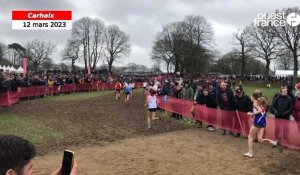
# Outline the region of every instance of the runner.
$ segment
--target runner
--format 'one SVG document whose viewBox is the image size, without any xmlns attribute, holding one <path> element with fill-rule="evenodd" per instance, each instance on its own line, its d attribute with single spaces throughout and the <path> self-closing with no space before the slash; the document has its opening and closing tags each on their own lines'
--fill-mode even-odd
<svg viewBox="0 0 300 175">
<path fill-rule="evenodd" d="M 129 101 L 132 89 L 130 85 L 128 83 L 128 81 L 124 83 L 124 88 L 125 100 L 125 104 L 128 108 L 129 106 Z"/>
<path fill-rule="evenodd" d="M 145 106 L 148 106 L 147 119 L 148 129 L 152 128 L 151 127 L 151 120 L 155 120 L 159 118 L 160 117 L 155 117 L 156 112 L 157 108 L 157 105 L 159 102 L 155 94 L 157 93 L 152 89 L 149 90 L 150 94 L 147 96 Z"/>
<path fill-rule="evenodd" d="M 130 96 L 130 99 L 132 97 L 135 86 L 135 83 L 131 80 L 130 84 L 129 85 L 132 89 Z"/>
<path fill-rule="evenodd" d="M 144 94 L 145 92 L 146 94 L 146 89 L 148 85 L 148 81 L 147 83 L 146 79 L 143 83 Z"/>
<path fill-rule="evenodd" d="M 117 102 L 120 98 L 120 93 L 122 86 L 122 85 L 118 79 L 115 84 L 115 97 Z"/>
<path fill-rule="evenodd" d="M 249 151 L 247 153 L 243 154 L 246 157 L 252 158 L 253 156 L 253 141 L 256 137 L 257 136 L 258 141 L 261 142 L 268 142 L 274 146 L 278 146 L 278 147 L 281 153 L 282 152 L 282 148 L 281 144 L 277 141 L 275 141 L 267 139 L 263 139 L 264 132 L 266 125 L 266 114 L 265 110 L 268 104 L 267 100 L 258 93 L 253 93 L 251 97 L 251 99 L 253 102 L 253 112 L 248 112 L 247 115 L 254 117 L 254 122 L 250 129 L 248 139 L 248 147 Z"/>
</svg>

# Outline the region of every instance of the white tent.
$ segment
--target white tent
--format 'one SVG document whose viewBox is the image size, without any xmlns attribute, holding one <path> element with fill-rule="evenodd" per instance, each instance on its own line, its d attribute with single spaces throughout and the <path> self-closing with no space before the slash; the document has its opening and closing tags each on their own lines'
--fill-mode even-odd
<svg viewBox="0 0 300 175">
<path fill-rule="evenodd" d="M 18 72 L 22 73 L 23 72 L 23 68 L 20 66 L 21 67 L 17 69 L 12 66 L 5 66 L 7 65 L 1 66 L 0 64 L 0 69 L 2 69 L 5 73 L 6 71 L 13 72 Z"/>
<path fill-rule="evenodd" d="M 16 72 L 21 73 L 23 73 L 23 68 L 20 66 L 16 71 Z"/>
<path fill-rule="evenodd" d="M 10 72 L 16 72 L 16 70 L 12 65 L 9 69 Z"/>
<path fill-rule="evenodd" d="M 7 71 L 7 68 L 4 64 L 3 69 L 5 71 Z"/>
<path fill-rule="evenodd" d="M 276 70 L 275 73 L 276 76 L 293 76 L 294 71 L 292 70 Z M 300 75 L 300 71 L 298 71 L 298 75 Z"/>
</svg>

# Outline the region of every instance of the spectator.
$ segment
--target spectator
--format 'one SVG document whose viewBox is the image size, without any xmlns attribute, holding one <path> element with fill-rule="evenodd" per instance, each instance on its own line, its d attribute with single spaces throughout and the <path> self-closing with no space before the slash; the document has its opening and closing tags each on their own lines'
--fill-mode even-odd
<svg viewBox="0 0 300 175">
<path fill-rule="evenodd" d="M 8 85 L 4 75 L 2 73 L 0 76 L 0 93 L 6 93 L 8 90 Z"/>
<path fill-rule="evenodd" d="M 210 96 L 212 100 L 212 104 L 211 108 L 216 109 L 217 109 L 218 105 L 217 104 L 217 89 L 213 87 L 213 84 L 209 84 L 208 86 L 209 90 L 209 96 Z M 213 131 L 214 130 L 214 126 L 212 125 L 208 125 L 208 129 L 209 127 L 211 128 L 210 131 Z"/>
<path fill-rule="evenodd" d="M 36 155 L 36 151 L 34 145 L 28 141 L 20 137 L 9 135 L 2 136 L 4 135 L 0 136 L 0 174 L 3 175 L 15 175 L 13 174 L 22 175 L 31 175 L 33 171 L 33 164 L 32 160 Z M 77 166 L 75 161 L 72 170 L 71 175 L 76 175 L 77 173 Z M 60 175 L 60 173 L 61 167 L 60 167 L 51 175 Z"/>
<path fill-rule="evenodd" d="M 184 82 L 184 87 L 183 87 L 181 92 L 180 93 L 180 98 L 183 99 L 193 101 L 194 94 L 193 90 L 190 86 L 190 83 L 187 81 Z M 179 118 L 181 118 L 180 116 Z M 186 120 L 185 118 L 184 120 Z"/>
<path fill-rule="evenodd" d="M 249 97 L 250 96 L 245 95 L 242 87 L 241 86 L 237 86 L 235 90 L 235 94 L 234 98 L 235 102 L 235 109 L 238 111 L 244 112 L 246 113 L 251 111 L 252 109 L 252 103 Z M 249 122 L 245 120 L 241 120 L 242 123 L 240 124 L 244 125 L 240 127 L 245 128 L 245 130 L 249 130 Z M 240 133 L 237 133 L 233 136 L 239 137 L 240 135 Z M 235 124 L 239 124 L 239 122 L 235 122 Z"/>
<path fill-rule="evenodd" d="M 193 116 L 195 119 L 195 105 L 198 104 L 199 104 L 197 100 L 199 100 L 200 96 L 203 92 L 203 88 L 201 84 L 198 84 L 196 90 L 195 89 L 194 99 L 194 103 L 192 107 L 191 112 Z M 202 121 L 197 121 L 194 119 L 194 123 L 197 123 L 198 124 L 198 128 L 202 128 Z"/>
<path fill-rule="evenodd" d="M 293 93 L 293 87 L 289 85 L 290 86 L 288 86 L 284 84 L 285 85 L 281 85 L 281 88 L 286 88 L 287 90 L 287 94 L 291 99 L 293 103 L 293 107 L 295 103 L 295 97 Z M 280 95 L 280 92 L 279 92 L 275 94 L 273 98 L 273 102 L 275 98 Z"/>
<path fill-rule="evenodd" d="M 214 101 L 212 97 L 209 93 L 208 89 L 203 89 L 203 93 L 199 93 L 196 99 L 197 104 L 206 106 L 206 107 L 210 108 L 214 108 L 215 106 L 215 105 Z M 214 131 L 214 129 L 212 125 L 208 125 L 207 128 L 210 131 Z M 199 125 L 203 126 L 202 125 L 202 122 L 200 120 Z"/>
<path fill-rule="evenodd" d="M 231 111 L 235 110 L 234 97 L 234 95 L 231 89 L 227 88 L 227 86 L 225 82 L 221 82 L 220 84 L 220 88 L 217 97 L 218 104 L 221 110 L 230 111 Z M 224 126 L 227 122 L 228 121 L 224 121 L 224 119 L 222 119 L 222 123 Z M 225 129 L 221 129 L 223 130 L 223 135 L 226 135 L 226 131 Z M 227 123 L 233 123 L 233 121 Z"/>
<path fill-rule="evenodd" d="M 190 86 L 190 83 L 187 81 L 184 82 L 184 87 L 181 92 L 180 97 L 182 99 L 193 101 L 194 94 L 193 90 Z"/>
<path fill-rule="evenodd" d="M 32 86 L 41 86 L 45 85 L 44 81 L 40 80 L 40 78 L 36 75 L 35 75 L 32 80 L 31 83 Z"/>
<path fill-rule="evenodd" d="M 164 84 L 160 92 L 159 93 L 160 96 L 167 95 L 169 95 L 170 88 L 170 84 L 168 80 L 165 80 Z"/>
<path fill-rule="evenodd" d="M 208 88 L 209 90 L 209 94 L 211 97 L 213 101 L 212 100 L 213 104 L 212 108 L 217 109 L 217 92 L 216 88 L 214 88 L 212 84 L 209 84 Z"/>
<path fill-rule="evenodd" d="M 293 104 L 292 100 L 288 95 L 288 90 L 286 86 L 282 86 L 280 89 L 280 93 L 274 98 L 271 107 L 271 111 L 275 116 L 276 119 L 290 120 L 290 116 L 293 111 Z M 281 124 L 283 123 L 279 120 L 276 120 L 275 123 L 275 127 L 276 127 L 275 131 L 275 135 L 277 140 L 286 139 L 286 138 L 288 134 L 288 127 Z M 280 138 L 281 135 L 284 135 L 284 138 Z"/>
<path fill-rule="evenodd" d="M 170 89 L 169 93 L 171 97 L 178 98 L 180 91 L 181 93 L 181 88 L 178 83 L 179 82 L 171 82 L 170 85 Z M 172 113 L 171 117 L 179 119 L 179 115 L 175 113 Z"/>
<path fill-rule="evenodd" d="M 194 100 L 195 105 L 197 102 L 196 100 L 198 96 L 202 94 L 202 92 L 203 88 L 201 84 L 198 84 L 196 90 L 195 89 Z"/>
</svg>

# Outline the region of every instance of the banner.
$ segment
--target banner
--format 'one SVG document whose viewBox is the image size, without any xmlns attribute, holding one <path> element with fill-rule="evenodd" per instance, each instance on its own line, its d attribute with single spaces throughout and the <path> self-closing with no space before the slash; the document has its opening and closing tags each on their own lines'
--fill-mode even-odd
<svg viewBox="0 0 300 175">
<path fill-rule="evenodd" d="M 52 11 L 46 10 L 27 10 L 25 11 L 12 11 L 12 29 L 15 30 L 71 30 L 72 28 L 72 11 L 68 10 L 50 10 Z"/>
<path fill-rule="evenodd" d="M 190 111 L 193 104 L 192 101 L 185 100 L 169 97 L 167 101 L 164 100 L 165 97 L 161 96 L 159 99 L 160 103 L 157 105 L 161 108 L 171 112 L 179 114 L 186 118 L 194 119 L 198 121 L 201 121 L 207 124 L 213 125 L 214 127 L 219 128 L 225 129 L 232 132 L 239 133 L 246 136 L 249 134 L 250 127 L 253 125 L 253 117 L 249 117 L 246 113 L 237 111 L 224 111 L 224 110 L 208 108 L 202 105 L 195 105 L 195 115 L 193 116 Z M 275 119 L 272 114 L 268 114 L 267 121 L 267 125 L 265 129 L 264 137 L 272 140 L 276 140 L 280 141 L 282 145 L 289 148 L 294 149 L 300 150 L 300 122 L 291 121 L 289 120 Z"/>
<path fill-rule="evenodd" d="M 91 66 L 89 64 L 88 69 L 88 75 L 91 75 Z"/>
<path fill-rule="evenodd" d="M 27 74 L 27 70 L 28 64 L 27 58 L 23 57 L 22 60 L 23 74 L 26 75 Z"/>
</svg>

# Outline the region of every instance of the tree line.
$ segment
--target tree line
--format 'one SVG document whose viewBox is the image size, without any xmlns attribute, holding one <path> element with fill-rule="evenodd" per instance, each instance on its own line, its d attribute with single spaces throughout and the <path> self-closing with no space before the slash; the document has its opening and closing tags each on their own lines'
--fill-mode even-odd
<svg viewBox="0 0 300 175">
<path fill-rule="evenodd" d="M 267 78 L 270 74 L 270 65 L 273 61 L 278 69 L 294 69 L 294 83 L 298 77 L 297 73 L 299 65 L 298 58 L 300 54 L 300 25 L 293 27 L 286 23 L 284 26 L 257 26 L 252 23 L 238 30 L 232 34 L 232 41 L 227 44 L 232 44 L 232 50 L 222 56 L 215 48 L 214 32 L 211 23 L 203 16 L 188 15 L 181 21 L 177 21 L 164 25 L 154 38 L 151 54 L 151 57 L 159 69 L 162 62 L 165 65 L 168 72 L 180 73 L 182 75 L 187 75 L 196 76 L 204 73 L 217 72 L 228 74 L 238 74 L 242 76 L 249 74 L 264 74 Z M 86 72 L 90 66 L 91 70 L 95 70 L 100 61 L 106 62 L 109 71 L 113 69 L 113 64 L 121 58 L 130 54 L 130 37 L 116 25 L 107 25 L 101 20 L 97 18 L 84 17 L 74 21 L 70 38 L 61 53 L 62 60 L 66 63 L 70 64 L 74 71 L 76 68 L 76 63 L 83 63 Z M 29 60 L 29 64 L 33 69 L 37 69 L 41 66 L 46 67 L 51 64 L 51 56 L 56 50 L 56 45 L 50 41 L 45 41 L 34 39 L 22 44 L 14 43 L 7 45 L 0 43 L 0 64 L 10 55 L 11 59 L 10 62 L 14 64 L 20 64 L 21 57 L 27 57 Z M 300 10 L 297 7 L 274 10 L 276 14 L 284 11 L 287 15 L 292 12 L 300 14 Z"/>
<path fill-rule="evenodd" d="M 296 26 L 291 26 L 287 23 L 283 26 L 257 26 L 252 23 L 245 27 L 236 31 L 232 35 L 232 50 L 220 57 L 214 47 L 213 31 L 210 23 L 202 16 L 187 15 L 184 20 L 171 23 L 163 26 L 161 31 L 156 34 L 152 49 L 152 59 L 164 62 L 169 72 L 194 75 L 198 75 L 203 73 L 218 72 L 229 74 L 238 74 L 242 76 L 250 73 L 259 74 L 263 74 L 268 78 L 270 74 L 270 65 L 272 60 L 279 69 L 294 69 L 294 82 L 296 82 L 298 67 L 298 60 L 300 48 L 300 25 Z M 296 7 L 293 8 L 277 9 L 275 13 L 285 12 L 285 14 L 296 13 L 300 14 L 300 10 Z"/>
</svg>

